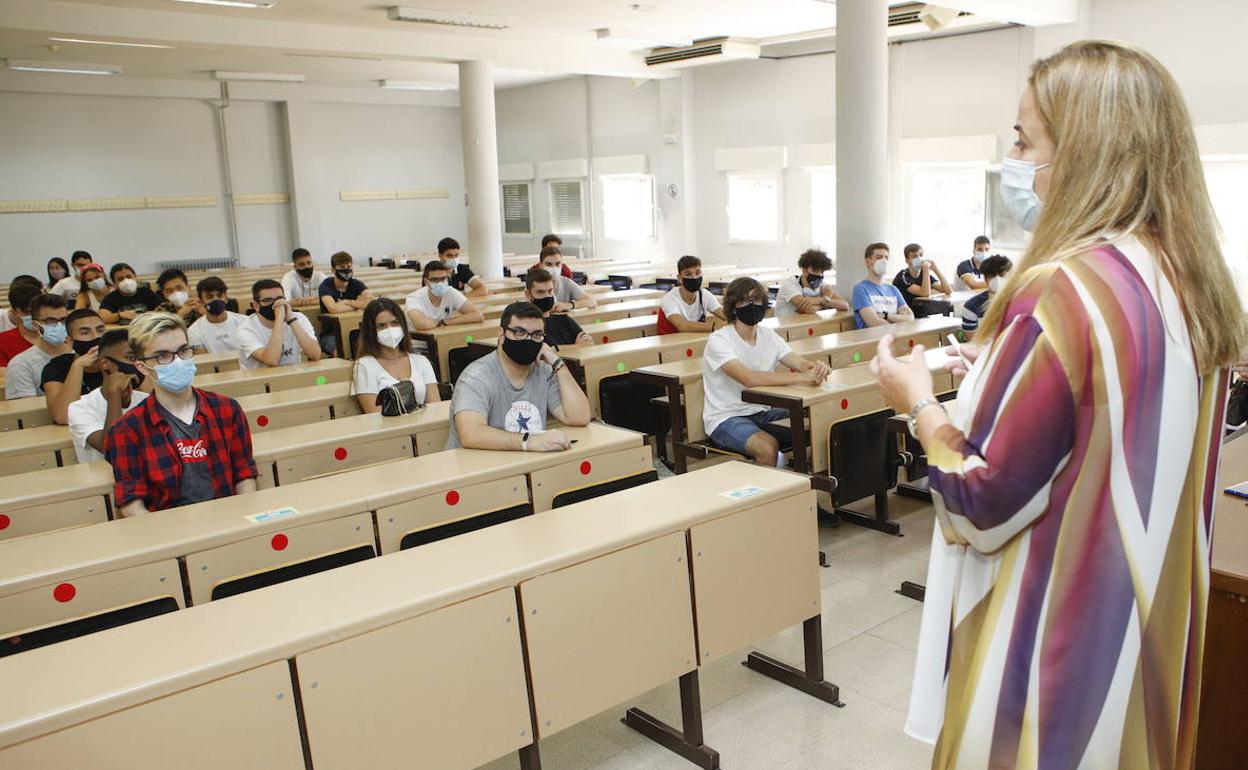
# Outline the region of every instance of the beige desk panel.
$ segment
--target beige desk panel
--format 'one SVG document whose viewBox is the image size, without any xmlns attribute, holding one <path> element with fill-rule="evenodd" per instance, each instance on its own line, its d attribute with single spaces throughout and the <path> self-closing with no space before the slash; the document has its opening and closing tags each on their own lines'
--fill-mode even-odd
<svg viewBox="0 0 1248 770">
<path fill-rule="evenodd" d="M 528 503 L 528 488 L 525 476 L 519 475 L 468 485 L 420 497 L 394 506 L 377 509 L 377 525 L 383 554 L 399 551 L 402 539 L 411 533 L 436 527 L 499 510 Z"/>
<path fill-rule="evenodd" d="M 332 419 L 331 408 L 328 404 L 317 406 L 310 406 L 282 409 L 267 409 L 260 412 L 246 414 L 252 433 L 258 433 L 283 428 L 325 421 Z"/>
<path fill-rule="evenodd" d="M 819 543 L 814 490 L 700 524 L 689 529 L 701 666 L 820 613 L 820 594 L 818 558 Z"/>
<path fill-rule="evenodd" d="M 872 387 L 845 393 L 841 400 L 824 400 L 810 406 L 809 417 L 812 458 L 812 471 L 817 472 L 824 472 L 828 470 L 830 461 L 829 430 L 833 424 L 865 415 L 885 410 L 887 406 L 878 388 Z"/>
<path fill-rule="evenodd" d="M 545 469 L 533 471 L 530 475 L 533 505 L 535 513 L 552 510 L 555 497 L 565 493 L 653 470 L 653 459 L 650 446 L 644 445 L 587 458 L 573 460 Z"/>
<path fill-rule="evenodd" d="M 523 582 L 520 588 L 539 737 L 547 737 L 597 713 L 697 668 L 684 532 L 676 532 Z"/>
<path fill-rule="evenodd" d="M 532 742 L 529 708 L 519 633 L 514 588 L 505 588 L 297 656 L 296 660 L 313 762 L 317 770 L 401 769 L 471 770 Z"/>
<path fill-rule="evenodd" d="M 59 453 L 54 449 L 44 449 L 27 452 L 14 451 L 5 453 L 0 460 L 0 476 L 7 476 L 58 467 L 57 457 Z"/>
<path fill-rule="evenodd" d="M 176 560 L 170 559 L 109 572 L 99 573 L 41 586 L 0 598 L 0 638 L 23 633 L 168 596 L 174 597 L 180 607 L 184 605 L 180 573 Z"/>
<path fill-rule="evenodd" d="M 449 433 L 449 426 L 443 426 L 423 431 L 415 435 L 416 456 L 423 456 L 444 451 Z"/>
<path fill-rule="evenodd" d="M 222 583 L 365 545 L 373 546 L 372 514 L 363 512 L 261 535 L 216 548 L 186 555 L 186 564 L 192 604 L 201 604 L 211 601 L 212 590 Z"/>
<path fill-rule="evenodd" d="M 0 752 L 0 765 L 8 770 L 173 770 L 305 770 L 288 665 L 283 660 L 152 701 L 16 745 Z"/>
<path fill-rule="evenodd" d="M 284 372 L 269 379 L 269 390 L 274 391 L 292 388 L 297 388 L 334 383 L 347 382 L 351 379 L 352 370 L 350 366 L 323 370 L 319 370 L 292 372 Z M 323 377 L 324 381 L 319 380 Z"/>
<path fill-rule="evenodd" d="M 40 396 L 8 400 L 0 400 L 0 426 L 4 427 L 1 432 L 21 428 L 37 427 L 52 424 L 51 418 L 47 410 L 45 397 Z"/>
<path fill-rule="evenodd" d="M 107 505 L 103 495 L 88 495 L 77 499 L 54 501 L 19 509 L 0 508 L 0 541 L 72 527 L 107 521 Z"/>
<path fill-rule="evenodd" d="M 339 447 L 322 449 L 309 453 L 280 458 L 276 461 L 277 479 L 280 484 L 289 484 L 312 477 L 395 459 L 414 457 L 411 435 L 405 435 L 374 441 L 360 441 L 354 437 L 345 437 Z"/>
<path fill-rule="evenodd" d="M 237 399 L 248 396 L 253 396 L 266 393 L 267 389 L 265 381 L 261 379 L 241 379 L 202 383 L 197 379 L 194 386 L 204 390 Z"/>
<path fill-rule="evenodd" d="M 683 360 L 690 360 L 701 357 L 709 335 L 702 335 L 701 339 L 693 340 L 680 347 L 673 349 L 668 349 L 660 351 L 660 363 L 670 363 Z"/>
<path fill-rule="evenodd" d="M 4 432 L 20 430 L 20 418 L 13 416 L 0 416 L 0 433 Z"/>
<path fill-rule="evenodd" d="M 704 396 L 703 381 L 699 379 L 684 386 L 685 419 L 688 437 L 691 442 L 704 441 L 707 437 L 703 415 L 704 405 Z"/>
</svg>

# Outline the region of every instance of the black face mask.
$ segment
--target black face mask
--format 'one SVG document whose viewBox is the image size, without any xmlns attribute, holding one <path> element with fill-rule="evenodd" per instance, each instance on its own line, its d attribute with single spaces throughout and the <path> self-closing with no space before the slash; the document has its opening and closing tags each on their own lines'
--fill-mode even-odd
<svg viewBox="0 0 1248 770">
<path fill-rule="evenodd" d="M 309 267 L 305 268 L 297 268 L 296 270 L 297 274 L 305 280 L 312 278 L 314 271 L 314 267 Z"/>
<path fill-rule="evenodd" d="M 767 309 L 767 305 L 760 305 L 751 303 L 743 307 L 736 308 L 735 313 L 735 318 L 748 326 L 754 326 L 761 322 L 765 316 Z"/>
<path fill-rule="evenodd" d="M 271 321 L 275 321 L 275 312 L 274 308 L 271 304 L 270 306 L 261 306 L 258 311 L 259 315 L 266 320 Z"/>
<path fill-rule="evenodd" d="M 543 344 L 532 340 L 516 340 L 508 338 L 504 338 L 502 345 L 503 352 L 515 363 L 522 366 L 530 365 L 536 361 L 541 352 Z"/>
<path fill-rule="evenodd" d="M 227 308 L 227 304 L 225 300 L 217 299 L 207 303 L 206 308 L 210 315 L 220 315 L 226 312 Z"/>
<path fill-rule="evenodd" d="M 144 378 L 141 372 L 131 363 L 108 357 L 109 362 L 121 373 L 130 375 L 133 378 L 131 384 L 133 388 L 137 388 L 141 386 Z"/>
<path fill-rule="evenodd" d="M 536 307 L 544 313 L 548 313 L 553 309 L 555 301 L 555 297 L 553 296 L 533 299 L 532 302 Z"/>
<path fill-rule="evenodd" d="M 700 276 L 696 278 L 682 278 L 681 280 L 683 288 L 690 293 L 698 293 L 702 285 L 703 278 Z"/>
<path fill-rule="evenodd" d="M 807 275 L 807 284 L 810 289 L 819 289 L 823 280 L 823 276 L 813 275 Z"/>
<path fill-rule="evenodd" d="M 343 270 L 336 270 L 335 274 L 338 279 L 345 282 L 350 280 L 353 275 L 353 270 L 349 269 L 345 269 Z"/>
<path fill-rule="evenodd" d="M 81 356 L 85 355 L 99 345 L 99 338 L 91 340 L 74 340 L 72 344 L 73 349 L 76 355 Z"/>
</svg>

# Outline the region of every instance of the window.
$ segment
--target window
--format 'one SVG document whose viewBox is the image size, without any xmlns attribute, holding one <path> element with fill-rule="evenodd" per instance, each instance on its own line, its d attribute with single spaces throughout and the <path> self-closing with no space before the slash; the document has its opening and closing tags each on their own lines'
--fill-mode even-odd
<svg viewBox="0 0 1248 770">
<path fill-rule="evenodd" d="M 729 172 L 727 176 L 728 196 L 728 220 L 729 240 L 739 242 L 775 242 L 781 240 L 780 191 L 780 179 L 778 173 L 747 173 Z"/>
<path fill-rule="evenodd" d="M 517 183 L 503 183 L 502 188 L 502 197 L 504 235 L 532 235 L 532 214 L 530 194 L 530 186 L 526 181 Z"/>
<path fill-rule="evenodd" d="M 605 239 L 621 241 L 637 241 L 655 238 L 654 192 L 652 176 L 644 175 L 609 175 L 601 177 L 603 205 L 603 228 Z"/>
<path fill-rule="evenodd" d="M 987 165 L 983 163 L 930 163 L 909 165 L 909 240 L 920 243 L 929 255 L 969 255 L 973 239 L 982 232 L 985 222 L 985 198 Z"/>
<path fill-rule="evenodd" d="M 1248 219 L 1242 215 L 1248 206 L 1248 155 L 1233 156 L 1212 156 L 1203 158 L 1205 177 L 1215 214 L 1221 229 L 1221 244 L 1224 256 L 1230 267 L 1241 296 L 1248 290 Z"/>
<path fill-rule="evenodd" d="M 811 169 L 810 188 L 811 245 L 832 254 L 836 254 L 836 182 L 835 167 L 817 167 Z"/>
<path fill-rule="evenodd" d="M 984 234 L 991 239 L 994 249 L 1004 249 L 1023 250 L 1026 246 L 1027 234 L 1006 207 L 1000 189 L 1001 172 L 998 168 L 986 172 L 986 187 L 985 196 L 987 209 L 985 215 Z"/>
<path fill-rule="evenodd" d="M 551 231 L 562 236 L 579 236 L 584 234 L 582 180 L 561 180 L 550 182 Z"/>
</svg>

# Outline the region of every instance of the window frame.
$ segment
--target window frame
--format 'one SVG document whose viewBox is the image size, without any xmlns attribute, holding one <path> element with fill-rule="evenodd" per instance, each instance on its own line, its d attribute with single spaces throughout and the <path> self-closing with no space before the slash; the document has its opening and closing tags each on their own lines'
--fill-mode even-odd
<svg viewBox="0 0 1248 770">
<path fill-rule="evenodd" d="M 549 232 L 562 237 L 579 238 L 587 238 L 590 231 L 585 218 L 586 211 L 585 184 L 587 180 L 583 177 L 563 177 L 546 179 L 548 196 L 550 227 Z M 554 192 L 556 184 L 566 183 L 577 182 L 580 196 L 580 211 L 581 219 L 579 231 L 567 231 L 559 229 L 556 225 L 555 216 L 556 209 Z"/>
<path fill-rule="evenodd" d="M 500 214 L 503 237 L 531 237 L 535 232 L 532 182 L 525 180 L 500 182 Z M 506 190 L 507 186 L 523 186 L 526 190 L 527 215 L 529 228 L 527 232 L 511 232 L 507 230 Z"/>
<path fill-rule="evenodd" d="M 784 243 L 786 230 L 785 221 L 783 172 L 776 170 L 762 170 L 760 171 L 729 171 L 725 173 L 725 210 L 727 230 L 727 242 L 731 245 L 778 245 Z M 732 208 L 732 181 L 734 177 L 763 179 L 768 178 L 775 180 L 776 190 L 776 230 L 773 238 L 761 239 L 748 239 L 733 236 Z"/>
</svg>

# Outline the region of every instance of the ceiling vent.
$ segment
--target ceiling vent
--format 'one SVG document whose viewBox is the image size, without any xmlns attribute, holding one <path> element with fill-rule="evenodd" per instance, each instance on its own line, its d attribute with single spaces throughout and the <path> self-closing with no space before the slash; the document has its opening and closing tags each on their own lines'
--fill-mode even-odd
<svg viewBox="0 0 1248 770">
<path fill-rule="evenodd" d="M 927 18 L 934 14 L 941 14 L 948 11 L 943 8 L 939 8 L 923 3 L 910 3 L 889 8 L 888 27 L 895 27 L 921 24 L 925 24 Z M 966 12 L 954 12 L 954 17 L 972 15 Z M 944 21 L 943 26 L 948 24 L 952 19 Z"/>
<path fill-rule="evenodd" d="M 473 13 L 462 13 L 450 11 L 396 6 L 388 8 L 388 16 L 391 20 L 476 29 L 502 30 L 510 27 L 510 20 L 504 17 Z"/>
<path fill-rule="evenodd" d="M 726 61 L 746 59 L 758 59 L 761 50 L 757 44 L 735 41 L 728 38 L 717 38 L 697 42 L 689 46 L 653 49 L 644 59 L 648 67 L 672 69 L 718 63 Z"/>
</svg>

